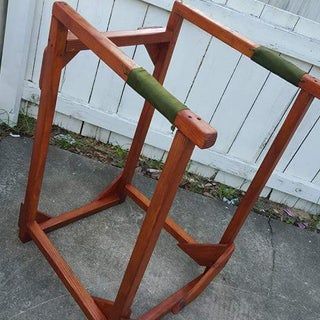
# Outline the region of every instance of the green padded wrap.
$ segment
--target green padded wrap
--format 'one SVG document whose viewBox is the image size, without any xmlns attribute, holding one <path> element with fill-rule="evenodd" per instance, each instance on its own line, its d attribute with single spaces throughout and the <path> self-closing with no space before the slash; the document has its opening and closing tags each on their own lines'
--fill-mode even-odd
<svg viewBox="0 0 320 320">
<path fill-rule="evenodd" d="M 262 46 L 254 49 L 254 53 L 251 59 L 260 65 L 281 77 L 296 86 L 298 85 L 303 76 L 306 72 L 302 70 L 292 63 L 285 59 L 279 56 L 277 52 Z"/>
<path fill-rule="evenodd" d="M 151 75 L 143 68 L 139 67 L 131 71 L 128 76 L 127 83 L 138 93 L 148 101 L 161 113 L 172 123 L 174 123 L 175 118 L 178 112 L 182 110 L 187 109 L 187 107 L 177 99 L 169 92 Z"/>
</svg>

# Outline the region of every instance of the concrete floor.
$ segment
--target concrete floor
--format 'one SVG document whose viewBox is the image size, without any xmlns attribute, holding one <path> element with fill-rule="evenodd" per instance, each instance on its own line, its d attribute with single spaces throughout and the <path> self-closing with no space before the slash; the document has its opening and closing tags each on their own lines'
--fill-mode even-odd
<svg viewBox="0 0 320 320">
<path fill-rule="evenodd" d="M 164 319 L 191 320 L 197 319 L 238 320 L 320 320 L 320 236 L 277 221 L 267 219 L 253 213 L 250 217 L 236 243 L 236 252 L 225 269 L 198 299 L 176 316 L 168 315 Z M 19 206 L 24 194 L 31 147 L 31 139 L 9 137 L 0 142 L 0 320 L 38 320 L 85 319 L 82 313 L 33 243 L 22 244 L 17 238 L 17 225 Z M 114 299 L 117 290 L 143 217 L 142 212 L 131 200 L 122 204 L 51 233 L 50 237 L 87 288 L 93 295 Z M 45 212 L 56 213 L 78 206 L 92 198 L 119 173 L 118 169 L 51 146 L 43 189 L 40 209 Z M 183 253 L 177 248 L 174 240 L 167 234 L 163 232 L 148 268 L 133 308 L 133 317 L 145 311 L 198 274 L 200 269 Z M 234 212 L 234 207 L 227 207 L 223 202 L 180 190 L 171 212 L 172 216 L 201 242 L 216 241 Z M 150 196 L 156 181 L 138 175 L 134 183 Z"/>
</svg>

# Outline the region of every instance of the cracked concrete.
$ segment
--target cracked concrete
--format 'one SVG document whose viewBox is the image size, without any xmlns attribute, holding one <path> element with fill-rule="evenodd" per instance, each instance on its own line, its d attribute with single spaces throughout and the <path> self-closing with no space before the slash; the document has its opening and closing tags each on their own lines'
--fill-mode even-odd
<svg viewBox="0 0 320 320">
<path fill-rule="evenodd" d="M 236 250 L 228 265 L 200 297 L 176 316 L 168 315 L 164 319 L 191 320 L 197 319 L 242 320 L 320 320 L 320 258 L 319 254 L 320 236 L 252 213 L 236 242 Z M 85 319 L 82 313 L 33 243 L 21 244 L 17 237 L 17 222 L 20 202 L 23 198 L 30 156 L 31 139 L 5 138 L 0 144 L 0 320 L 30 320 L 46 319 L 53 320 L 66 319 L 70 320 Z M 142 212 L 133 202 L 129 201 L 51 233 L 50 237 L 91 294 L 111 299 L 115 296 L 143 218 Z M 118 169 L 56 148 L 51 146 L 43 188 L 40 209 L 54 214 L 80 205 L 94 196 L 119 173 Z M 133 306 L 134 317 L 147 310 L 199 273 L 200 269 L 182 252 L 176 246 L 176 241 L 163 231 Z M 216 242 L 233 214 L 234 208 L 226 206 L 223 202 L 180 190 L 170 214 L 201 242 Z M 137 175 L 134 183 L 150 197 L 156 181 Z"/>
<path fill-rule="evenodd" d="M 273 284 L 274 278 L 273 280 L 273 275 L 275 268 L 275 257 L 276 253 L 274 245 L 273 233 L 272 222 L 270 217 L 268 220 L 268 222 L 270 233 L 270 240 L 272 251 L 272 258 L 271 275 L 271 280 L 270 289 L 270 293 L 272 293 L 273 288 Z"/>
</svg>

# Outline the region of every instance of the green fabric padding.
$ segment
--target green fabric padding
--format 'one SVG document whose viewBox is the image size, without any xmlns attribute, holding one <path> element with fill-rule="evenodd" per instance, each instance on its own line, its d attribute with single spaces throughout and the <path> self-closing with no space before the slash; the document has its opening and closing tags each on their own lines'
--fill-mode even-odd
<svg viewBox="0 0 320 320">
<path fill-rule="evenodd" d="M 161 113 L 172 123 L 174 123 L 177 113 L 182 110 L 187 109 L 187 107 L 177 99 L 169 92 L 151 75 L 143 68 L 139 67 L 131 71 L 128 76 L 127 83 L 138 93 L 148 101 Z"/>
<path fill-rule="evenodd" d="M 306 72 L 302 70 L 292 63 L 285 59 L 279 56 L 277 52 L 262 46 L 254 49 L 254 53 L 251 59 L 257 63 L 262 66 L 286 80 L 296 86 L 298 85 L 303 76 Z"/>
</svg>

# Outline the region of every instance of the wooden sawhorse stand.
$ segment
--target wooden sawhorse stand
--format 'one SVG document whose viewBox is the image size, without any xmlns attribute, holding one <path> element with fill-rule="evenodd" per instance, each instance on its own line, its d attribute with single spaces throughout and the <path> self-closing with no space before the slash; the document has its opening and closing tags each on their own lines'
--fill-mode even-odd
<svg viewBox="0 0 320 320">
<path fill-rule="evenodd" d="M 320 88 L 318 80 L 310 76 L 272 51 L 257 45 L 215 22 L 198 12 L 179 2 L 175 2 L 166 28 L 155 28 L 124 32 L 112 32 L 100 33 L 64 2 L 55 2 L 53 9 L 48 45 L 45 51 L 40 82 L 41 94 L 38 118 L 25 200 L 21 207 L 19 223 L 19 237 L 24 242 L 33 240 L 37 245 L 89 320 L 108 320 L 130 319 L 131 306 L 159 236 L 163 227 L 178 241 L 178 246 L 201 266 L 205 267 L 202 274 L 158 305 L 137 319 L 143 320 L 152 320 L 159 319 L 168 312 L 177 313 L 200 294 L 223 268 L 234 251 L 234 241 L 254 204 L 311 103 L 314 97 L 320 98 Z M 188 109 L 161 86 L 164 80 L 180 29 L 183 19 L 188 20 L 253 60 L 301 89 L 280 130 L 227 228 L 218 244 L 199 244 L 167 215 L 195 145 L 201 148 L 210 148 L 214 143 L 217 135 L 215 130 Z M 90 49 L 134 89 L 146 99 L 126 163 L 121 175 L 93 201 L 77 209 L 52 217 L 38 211 L 39 200 L 61 72 L 64 66 L 80 51 Z M 82 285 L 60 254 L 47 237 L 46 233 L 82 218 L 123 202 L 128 195 L 141 207 L 147 212 L 117 295 L 115 301 L 111 301 L 91 296 Z M 167 160 L 152 199 L 148 199 L 131 183 L 136 165 L 155 109 L 161 112 L 177 129 Z M 121 52 L 118 46 L 141 45 L 145 46 L 155 66 L 153 77 L 146 72 Z"/>
</svg>

